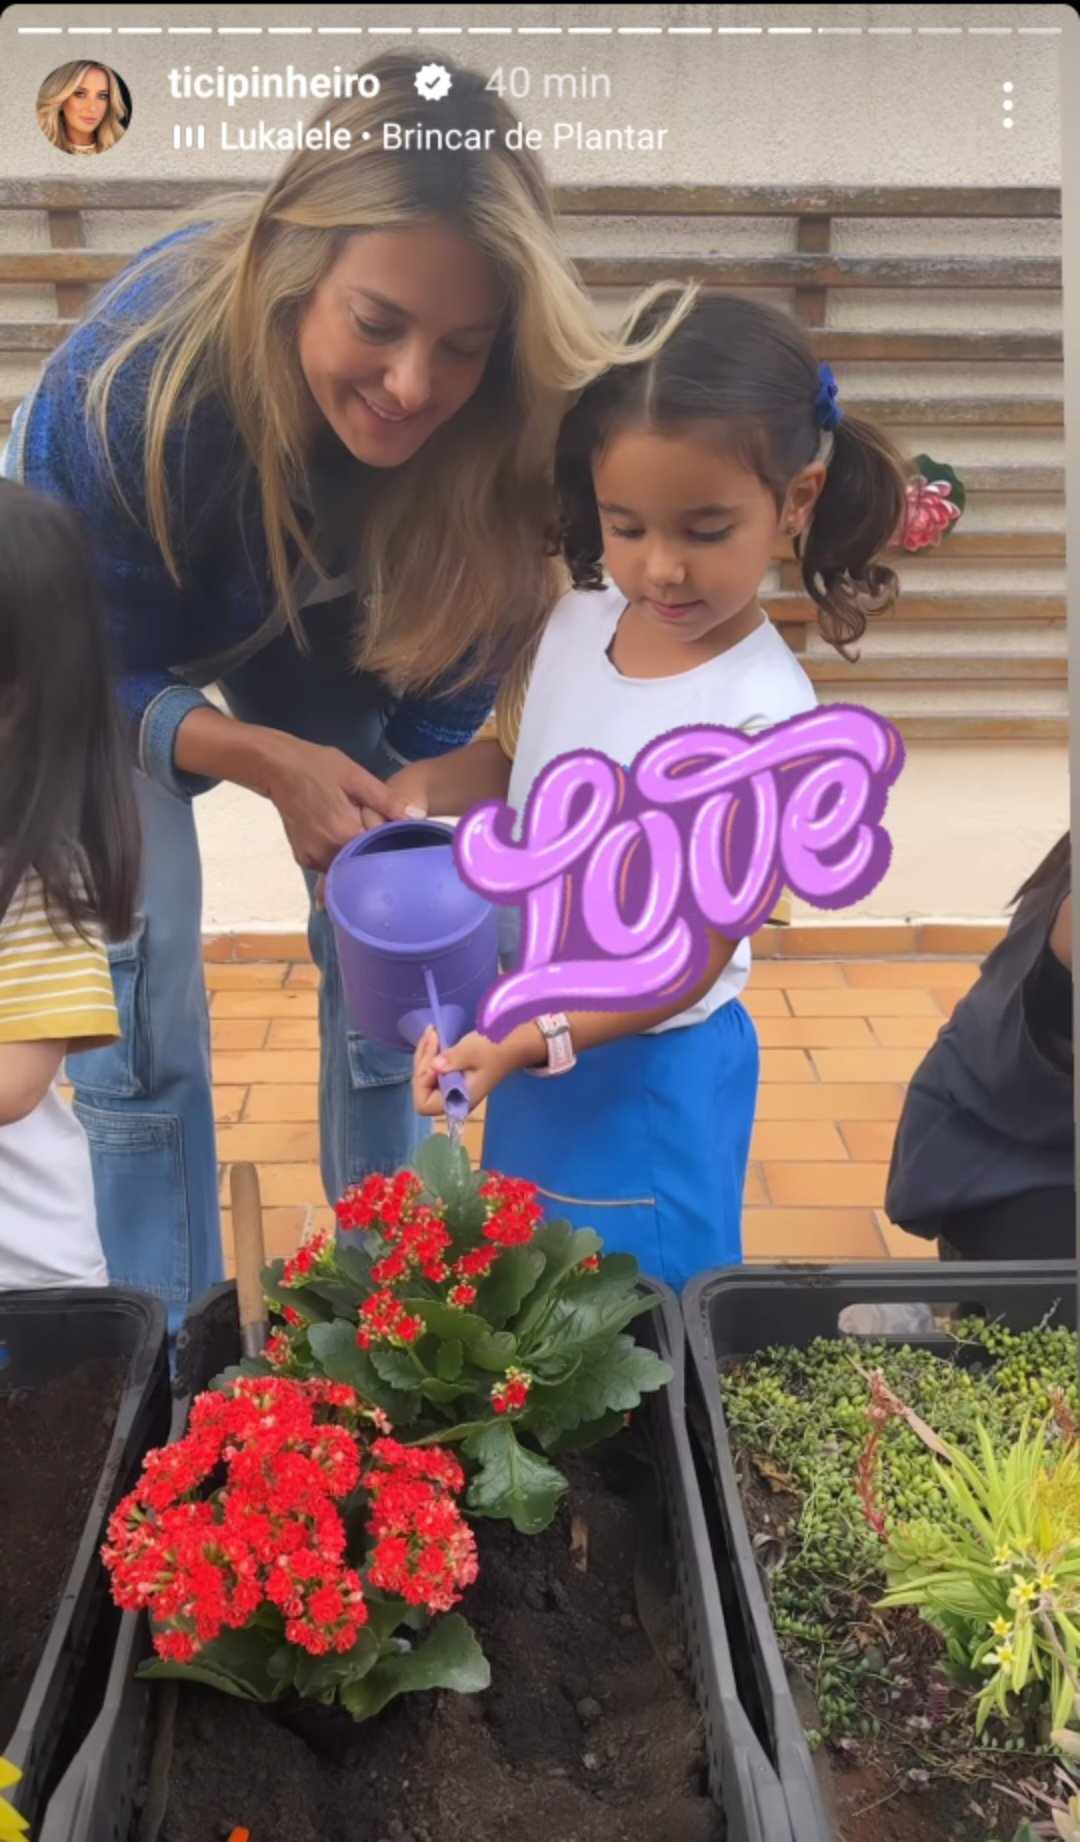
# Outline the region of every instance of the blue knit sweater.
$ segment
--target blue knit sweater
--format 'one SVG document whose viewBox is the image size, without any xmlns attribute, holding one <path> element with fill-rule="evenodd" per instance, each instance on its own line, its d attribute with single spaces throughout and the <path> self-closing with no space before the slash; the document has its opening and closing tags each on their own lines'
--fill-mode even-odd
<svg viewBox="0 0 1080 1842">
<path fill-rule="evenodd" d="M 172 762 L 176 730 L 189 712 L 207 701 L 177 673 L 241 644 L 261 627 L 276 606 L 254 477 L 223 403 L 211 397 L 200 406 L 186 431 L 176 430 L 166 451 L 166 474 L 183 588 L 176 587 L 148 530 L 142 464 L 144 406 L 156 348 L 144 345 L 116 376 L 109 400 L 109 446 L 117 478 L 131 513 L 120 503 L 95 436 L 88 436 L 84 413 L 86 383 L 96 366 L 129 328 L 147 318 L 169 280 L 154 271 L 123 286 L 109 309 L 91 314 L 51 358 L 32 397 L 19 408 L 3 465 L 6 474 L 76 506 L 85 518 L 95 549 L 98 575 L 118 663 L 120 699 L 136 730 L 143 769 L 181 795 L 191 795 L 214 783 L 179 772 Z M 441 754 L 468 741 L 493 707 L 496 685 L 489 682 L 452 695 L 440 692 L 394 700 L 385 689 L 362 677 L 356 680 L 358 699 L 377 697 L 386 715 L 384 764 Z M 283 677 L 288 674 L 290 648 L 277 647 Z M 155 250 L 198 232 L 186 230 L 161 240 Z"/>
</svg>

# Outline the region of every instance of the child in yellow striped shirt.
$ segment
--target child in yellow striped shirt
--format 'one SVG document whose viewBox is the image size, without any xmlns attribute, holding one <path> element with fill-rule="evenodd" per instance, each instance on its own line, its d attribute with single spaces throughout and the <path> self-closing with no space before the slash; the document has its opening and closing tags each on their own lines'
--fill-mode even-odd
<svg viewBox="0 0 1080 1842">
<path fill-rule="evenodd" d="M 97 1223 L 88 1144 L 83 1127 L 56 1090 L 61 1063 L 67 1049 L 99 1047 L 121 1035 L 104 937 L 123 938 L 133 927 L 138 867 L 138 824 L 128 762 L 112 700 L 104 623 L 93 590 L 93 560 L 82 526 L 69 508 L 0 479 L 0 1290 L 108 1283 Z"/>
</svg>

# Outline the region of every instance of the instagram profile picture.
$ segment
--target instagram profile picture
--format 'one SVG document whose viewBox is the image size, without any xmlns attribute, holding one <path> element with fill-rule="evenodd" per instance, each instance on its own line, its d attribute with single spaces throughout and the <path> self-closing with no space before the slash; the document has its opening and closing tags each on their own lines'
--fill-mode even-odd
<svg viewBox="0 0 1080 1842">
<path fill-rule="evenodd" d="M 85 60 L 65 63 L 47 74 L 38 91 L 36 110 L 40 130 L 58 151 L 75 156 L 105 153 L 122 138 L 130 122 L 132 111 L 130 94 L 122 78 L 109 67 L 97 62 Z"/>
</svg>

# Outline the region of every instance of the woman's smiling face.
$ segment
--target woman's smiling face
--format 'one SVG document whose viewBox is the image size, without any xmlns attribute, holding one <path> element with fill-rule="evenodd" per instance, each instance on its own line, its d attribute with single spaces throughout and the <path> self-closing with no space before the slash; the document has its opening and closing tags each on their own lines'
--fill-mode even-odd
<svg viewBox="0 0 1080 1842">
<path fill-rule="evenodd" d="M 109 82 L 107 74 L 101 69 L 88 70 L 62 105 L 61 110 L 68 137 L 73 142 L 86 144 L 93 140 L 100 125 L 107 115 L 109 104 Z"/>
<path fill-rule="evenodd" d="M 299 361 L 313 400 L 346 449 L 359 461 L 381 469 L 403 464 L 469 400 L 479 386 L 504 312 L 505 294 L 491 260 L 450 226 L 437 222 L 409 229 L 352 235 L 305 307 L 299 329 Z"/>
</svg>

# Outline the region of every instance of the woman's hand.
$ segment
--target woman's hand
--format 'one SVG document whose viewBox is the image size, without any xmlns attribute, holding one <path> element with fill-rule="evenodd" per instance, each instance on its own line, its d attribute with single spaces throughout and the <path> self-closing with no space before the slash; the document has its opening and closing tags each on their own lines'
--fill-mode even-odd
<svg viewBox="0 0 1080 1842">
<path fill-rule="evenodd" d="M 409 764 L 388 778 L 383 788 L 387 797 L 402 804 L 405 817 L 426 817 L 430 810 L 428 779 L 429 761 L 424 760 Z M 373 830 L 387 822 L 381 810 L 365 805 L 362 810 L 364 830 Z"/>
<path fill-rule="evenodd" d="M 440 1053 L 436 1030 L 430 1026 L 419 1041 L 414 1055 L 413 1098 L 416 1111 L 423 1116 L 438 1117 L 445 1112 L 444 1100 L 438 1085 L 438 1075 L 450 1072 L 462 1073 L 471 1111 L 513 1070 L 513 1064 L 506 1054 L 503 1045 L 497 1045 L 477 1032 L 470 1032 L 446 1052 Z"/>
<path fill-rule="evenodd" d="M 356 763 L 341 750 L 281 735 L 266 778 L 265 792 L 277 808 L 296 860 L 302 869 L 325 871 L 339 851 L 362 831 L 391 820 L 424 815 L 414 803 Z"/>
</svg>

